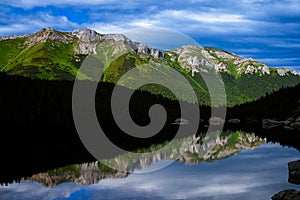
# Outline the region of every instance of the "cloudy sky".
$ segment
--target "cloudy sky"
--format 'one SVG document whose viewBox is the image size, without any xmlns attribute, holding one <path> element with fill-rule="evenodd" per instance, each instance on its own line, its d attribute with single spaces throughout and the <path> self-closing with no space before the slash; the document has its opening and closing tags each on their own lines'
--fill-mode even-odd
<svg viewBox="0 0 300 200">
<path fill-rule="evenodd" d="M 197 0 L 149 1 L 128 0 L 124 1 L 114 0 L 45 0 L 41 1 L 35 0 L 0 0 L 0 36 L 14 34 L 33 33 L 45 27 L 52 27 L 58 30 L 67 31 L 88 27 L 102 33 L 119 33 L 136 28 L 160 27 L 175 30 L 190 36 L 203 46 L 211 46 L 233 52 L 243 57 L 252 57 L 272 66 L 288 66 L 300 71 L 300 0 Z"/>
</svg>

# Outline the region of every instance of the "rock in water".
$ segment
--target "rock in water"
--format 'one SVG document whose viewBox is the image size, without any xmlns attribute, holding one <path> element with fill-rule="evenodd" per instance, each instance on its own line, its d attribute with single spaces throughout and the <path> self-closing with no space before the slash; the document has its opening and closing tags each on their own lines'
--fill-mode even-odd
<svg viewBox="0 0 300 200">
<path fill-rule="evenodd" d="M 228 123 L 232 123 L 237 124 L 235 123 L 240 123 L 240 119 L 230 119 L 229 118 Z"/>
<path fill-rule="evenodd" d="M 299 191 L 292 189 L 287 189 L 289 190 L 284 190 L 278 193 L 273 196 L 272 195 L 272 200 L 300 200 L 300 191 Z"/>
<path fill-rule="evenodd" d="M 298 161 L 293 161 L 288 163 L 289 175 L 289 180 L 287 180 L 291 183 L 296 184 L 300 184 L 300 160 L 296 160 Z"/>
<path fill-rule="evenodd" d="M 263 119 L 262 122 L 262 126 L 264 129 L 268 129 L 277 127 L 282 125 L 283 124 L 279 121 L 268 119 Z"/>
</svg>

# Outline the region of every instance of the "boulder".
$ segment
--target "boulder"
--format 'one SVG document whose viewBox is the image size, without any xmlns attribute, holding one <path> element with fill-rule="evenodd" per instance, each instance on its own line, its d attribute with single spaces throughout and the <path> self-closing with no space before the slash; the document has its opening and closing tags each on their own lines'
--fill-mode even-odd
<svg viewBox="0 0 300 200">
<path fill-rule="evenodd" d="M 300 122 L 293 122 L 295 123 L 291 123 L 290 126 L 291 128 L 296 130 L 300 130 Z"/>
<path fill-rule="evenodd" d="M 299 191 L 292 189 L 287 189 L 289 190 L 284 190 L 278 193 L 271 197 L 272 200 L 300 200 L 300 191 Z"/>
<path fill-rule="evenodd" d="M 289 176 L 289 180 L 287 180 L 291 183 L 296 184 L 300 184 L 300 160 L 296 160 L 298 161 L 293 161 L 288 163 Z"/>
</svg>

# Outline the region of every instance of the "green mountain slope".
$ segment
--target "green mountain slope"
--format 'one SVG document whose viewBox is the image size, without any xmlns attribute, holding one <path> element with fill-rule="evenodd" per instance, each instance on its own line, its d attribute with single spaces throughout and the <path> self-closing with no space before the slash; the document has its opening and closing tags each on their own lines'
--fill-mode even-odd
<svg viewBox="0 0 300 200">
<path fill-rule="evenodd" d="M 5 72 L 11 75 L 19 75 L 38 79 L 59 80 L 63 79 L 72 80 L 77 76 L 81 79 L 92 79 L 92 77 L 78 70 L 84 60 L 88 55 L 92 55 L 95 59 L 93 68 L 90 72 L 96 71 L 100 67 L 104 72 L 101 81 L 116 83 L 128 70 L 136 68 L 138 73 L 127 81 L 119 82 L 118 84 L 130 87 L 130 81 L 136 82 L 142 79 L 150 79 L 151 73 L 144 66 L 146 65 L 151 66 L 153 70 L 161 73 L 163 79 L 170 80 L 168 83 L 177 90 L 184 90 L 184 83 L 179 80 L 174 82 L 174 76 L 172 76 L 171 69 L 174 69 L 186 78 L 189 84 L 194 90 L 200 103 L 206 105 L 210 105 L 210 92 L 206 82 L 212 84 L 221 83 L 217 76 L 218 71 L 221 75 L 225 85 L 227 104 L 231 106 L 256 100 L 268 93 L 278 90 L 283 87 L 290 87 L 300 83 L 300 77 L 298 73 L 289 69 L 283 69 L 271 68 L 262 63 L 250 58 L 242 58 L 232 53 L 210 47 L 204 48 L 197 46 L 185 46 L 169 51 L 160 51 L 139 43 L 131 41 L 123 35 L 119 34 L 112 34 L 102 35 L 89 29 L 77 30 L 73 32 L 61 32 L 48 28 L 40 31 L 32 35 L 4 38 L 0 38 L 0 71 Z M 139 89 L 146 90 L 154 94 L 162 95 L 174 100 L 174 94 L 169 91 L 166 87 L 155 84 L 148 84 Z M 181 100 L 193 102 L 189 95 L 184 95 L 184 91 Z M 222 95 L 216 94 L 217 100 L 222 99 Z M 80 76 L 76 75 L 80 72 Z"/>
<path fill-rule="evenodd" d="M 17 39 L 5 40 L 0 41 L 0 47 L 1 51 L 0 58 L 0 70 L 1 70 L 5 69 L 8 64 L 12 62 L 19 53 L 25 48 L 24 43 L 26 40 L 26 38 L 15 38 Z"/>
<path fill-rule="evenodd" d="M 9 50 L 7 54 L 2 54 L 3 58 L 6 62 L 2 66 L 1 70 L 11 75 L 20 75 L 35 78 L 53 80 L 58 80 L 62 79 L 73 80 L 77 73 L 82 61 L 86 56 L 74 54 L 74 47 L 76 43 L 76 38 L 72 38 L 67 41 L 60 41 L 59 38 L 65 36 L 64 33 L 61 33 L 54 30 L 49 30 L 45 29 L 27 38 L 6 40 L 0 41 L 1 51 L 5 52 Z M 57 34 L 56 38 L 50 38 L 43 39 L 44 34 Z M 37 38 L 43 38 L 39 42 Z"/>
</svg>

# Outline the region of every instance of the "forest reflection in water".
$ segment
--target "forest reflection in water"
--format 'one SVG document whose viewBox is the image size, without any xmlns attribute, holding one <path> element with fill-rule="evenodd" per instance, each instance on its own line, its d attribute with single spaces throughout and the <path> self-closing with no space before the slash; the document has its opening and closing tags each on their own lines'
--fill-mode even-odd
<svg viewBox="0 0 300 200">
<path fill-rule="evenodd" d="M 92 185 L 82 185 L 71 182 L 59 184 L 55 187 L 46 187 L 36 182 L 24 181 L 20 183 L 14 183 L 0 189 L 0 194 L 3 199 L 35 199 L 118 199 L 154 199 L 189 199 L 193 198 L 210 199 L 270 199 L 272 195 L 286 188 L 297 188 L 297 186 L 288 183 L 288 177 L 287 164 L 288 162 L 299 158 L 299 152 L 292 148 L 283 147 L 278 144 L 267 143 L 259 146 L 251 150 L 243 150 L 238 154 L 213 162 L 203 162 L 191 165 L 176 161 L 161 170 L 153 171 L 158 165 L 168 162 L 168 160 L 162 161 L 150 166 L 146 171 L 152 171 L 147 173 L 142 170 L 138 170 L 124 178 L 111 179 L 111 178 L 101 180 Z"/>
</svg>

